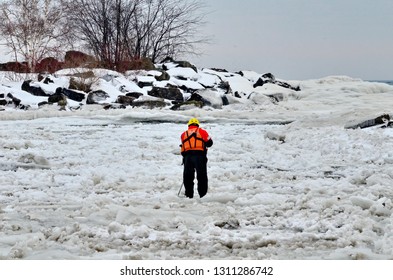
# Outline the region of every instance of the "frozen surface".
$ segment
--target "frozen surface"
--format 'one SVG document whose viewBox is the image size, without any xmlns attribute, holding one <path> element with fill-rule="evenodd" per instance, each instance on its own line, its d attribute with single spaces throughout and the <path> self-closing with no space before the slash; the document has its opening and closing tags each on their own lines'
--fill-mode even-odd
<svg viewBox="0 0 393 280">
<path fill-rule="evenodd" d="M 8 259 L 393 259 L 393 189 L 393 132 L 390 128 L 344 129 L 347 123 L 391 112 L 393 88 L 384 84 L 364 82 L 346 77 L 329 77 L 321 80 L 298 81 L 303 90 L 295 94 L 288 93 L 285 100 L 276 104 L 235 103 L 220 109 L 195 109 L 179 112 L 168 110 L 148 110 L 128 107 L 124 110 L 105 111 L 94 105 L 75 112 L 61 112 L 49 109 L 26 111 L 7 110 L 0 113 L 0 258 Z M 209 193 L 202 199 L 188 199 L 177 195 L 182 182 L 182 167 L 179 152 L 179 137 L 190 117 L 198 117 L 215 142 L 208 155 Z M 228 80 L 240 88 L 244 81 L 237 77 Z"/>
</svg>

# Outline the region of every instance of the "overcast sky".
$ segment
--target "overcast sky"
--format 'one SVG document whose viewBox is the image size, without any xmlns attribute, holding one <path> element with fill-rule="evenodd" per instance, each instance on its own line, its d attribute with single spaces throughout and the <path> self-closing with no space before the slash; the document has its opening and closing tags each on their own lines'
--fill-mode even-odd
<svg viewBox="0 0 393 280">
<path fill-rule="evenodd" d="M 371 79 L 386 79 L 393 80 L 393 0 L 203 0 L 206 4 L 206 8 L 209 12 L 206 17 L 207 24 L 201 28 L 201 32 L 211 38 L 211 43 L 203 48 L 204 55 L 192 58 L 192 62 L 199 67 L 210 67 L 225 68 L 229 71 L 252 70 L 260 73 L 271 72 L 278 78 L 287 79 L 308 79 L 325 77 L 331 75 L 345 75 L 366 80 Z"/>
</svg>

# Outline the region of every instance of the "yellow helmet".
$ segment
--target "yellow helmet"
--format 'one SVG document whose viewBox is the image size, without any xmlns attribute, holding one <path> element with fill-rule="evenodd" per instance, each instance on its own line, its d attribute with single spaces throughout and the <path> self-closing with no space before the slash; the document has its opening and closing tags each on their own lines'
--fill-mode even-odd
<svg viewBox="0 0 393 280">
<path fill-rule="evenodd" d="M 191 118 L 188 123 L 188 126 L 193 125 L 198 125 L 199 127 L 199 123 L 198 119 L 194 118 Z"/>
</svg>

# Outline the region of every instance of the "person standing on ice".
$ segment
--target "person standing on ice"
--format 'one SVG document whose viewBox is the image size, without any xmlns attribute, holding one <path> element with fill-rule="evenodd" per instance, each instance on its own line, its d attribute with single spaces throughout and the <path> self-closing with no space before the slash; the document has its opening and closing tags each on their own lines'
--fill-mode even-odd
<svg viewBox="0 0 393 280">
<path fill-rule="evenodd" d="M 197 174 L 198 188 L 198 193 L 201 198 L 206 195 L 208 188 L 207 163 L 207 149 L 213 145 L 213 141 L 206 130 L 199 127 L 199 121 L 195 118 L 191 118 L 188 123 L 188 129 L 181 134 L 181 154 L 183 158 L 184 169 L 183 174 L 183 181 L 185 188 L 185 196 L 192 199 L 194 195 L 194 184 L 195 170 Z"/>
</svg>

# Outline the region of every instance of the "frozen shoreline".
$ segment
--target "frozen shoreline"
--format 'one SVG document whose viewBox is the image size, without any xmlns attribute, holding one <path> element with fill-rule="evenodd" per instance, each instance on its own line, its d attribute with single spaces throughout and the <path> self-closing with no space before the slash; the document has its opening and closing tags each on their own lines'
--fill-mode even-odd
<svg viewBox="0 0 393 280">
<path fill-rule="evenodd" d="M 0 254 L 3 259 L 388 259 L 392 257 L 392 191 L 386 187 L 391 185 L 393 177 L 390 130 L 377 129 L 361 130 L 346 130 L 339 126 L 307 127 L 300 128 L 296 123 L 283 126 L 249 125 L 224 122 L 209 122 L 204 125 L 210 132 L 216 143 L 209 153 L 208 171 L 210 188 L 206 198 L 190 200 L 176 197 L 181 181 L 182 166 L 178 150 L 178 138 L 185 125 L 178 123 L 123 123 L 130 117 L 126 114 L 108 118 L 47 118 L 24 121 L 2 121 L 1 143 L 2 181 L 0 185 L 1 217 Z M 5 170 L 4 163 L 37 164 L 37 168 L 19 168 L 15 171 Z M 286 135 L 285 143 L 265 138 L 268 131 Z"/>
</svg>

